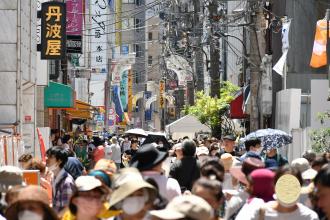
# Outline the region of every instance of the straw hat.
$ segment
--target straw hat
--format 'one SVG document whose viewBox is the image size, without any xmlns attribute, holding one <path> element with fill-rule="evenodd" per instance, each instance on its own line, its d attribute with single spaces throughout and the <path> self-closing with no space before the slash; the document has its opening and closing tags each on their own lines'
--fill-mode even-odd
<svg viewBox="0 0 330 220">
<path fill-rule="evenodd" d="M 203 199 L 197 196 L 193 195 L 184 195 L 182 196 L 176 197 L 167 205 L 165 209 L 161 210 L 150 211 L 150 214 L 158 218 L 165 219 L 181 219 L 187 217 L 197 220 L 208 220 L 212 219 L 213 215 L 211 206 Z"/>
<path fill-rule="evenodd" d="M 128 197 L 133 193 L 141 189 L 147 188 L 151 196 L 151 199 L 156 197 L 157 192 L 155 188 L 150 184 L 144 180 L 142 176 L 136 168 L 130 168 L 125 168 L 120 170 L 119 174 L 115 175 L 114 182 L 114 190 L 111 195 L 109 203 L 110 207 L 111 207 L 117 204 L 123 200 Z"/>
<path fill-rule="evenodd" d="M 29 185 L 20 191 L 16 201 L 8 208 L 5 214 L 6 219 L 18 219 L 19 208 L 21 204 L 25 203 L 36 202 L 40 204 L 49 216 L 48 220 L 56 220 L 58 219 L 57 215 L 54 210 L 50 208 L 49 203 L 49 199 L 48 194 L 46 190 L 38 186 L 34 185 Z"/>
</svg>

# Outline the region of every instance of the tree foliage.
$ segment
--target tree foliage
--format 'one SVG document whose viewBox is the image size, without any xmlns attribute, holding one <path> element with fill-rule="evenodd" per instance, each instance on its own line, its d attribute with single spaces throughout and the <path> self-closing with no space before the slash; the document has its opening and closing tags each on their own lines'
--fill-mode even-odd
<svg viewBox="0 0 330 220">
<path fill-rule="evenodd" d="M 327 128 L 322 128 L 314 130 L 311 132 L 312 150 L 318 153 L 330 152 L 330 129 L 329 127 Z M 330 111 L 326 111 L 328 112 L 323 112 L 318 114 L 318 119 L 320 120 L 321 124 L 324 124 L 325 122 L 330 120 Z"/>
<path fill-rule="evenodd" d="M 225 130 L 229 131 L 233 126 L 231 126 L 231 121 L 226 117 L 229 107 L 230 102 L 234 99 L 234 95 L 239 89 L 239 87 L 235 85 L 228 81 L 225 81 L 221 83 L 220 98 L 216 97 L 214 98 L 209 95 L 202 92 L 197 92 L 196 96 L 195 105 L 193 106 L 186 106 L 185 111 L 186 114 L 190 114 L 196 116 L 200 122 L 210 127 L 214 136 L 219 137 L 221 134 L 221 130 Z"/>
</svg>

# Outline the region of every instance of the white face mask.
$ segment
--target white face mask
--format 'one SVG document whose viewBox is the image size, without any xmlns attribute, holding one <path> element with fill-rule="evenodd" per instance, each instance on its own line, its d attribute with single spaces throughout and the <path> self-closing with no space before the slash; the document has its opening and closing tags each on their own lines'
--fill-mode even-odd
<svg viewBox="0 0 330 220">
<path fill-rule="evenodd" d="M 56 163 L 48 167 L 49 171 L 54 172 L 58 167 L 58 165 Z"/>
<path fill-rule="evenodd" d="M 24 210 L 24 211 L 19 212 L 18 216 L 18 220 L 43 220 L 43 216 L 34 212 L 28 210 Z"/>
<path fill-rule="evenodd" d="M 163 144 L 159 144 L 159 147 L 162 148 L 163 146 Z"/>
<path fill-rule="evenodd" d="M 134 215 L 140 212 L 144 207 L 146 200 L 147 200 L 145 196 L 134 196 L 132 197 L 125 198 L 123 201 L 122 208 L 123 212 L 129 215 Z"/>
<path fill-rule="evenodd" d="M 259 147 L 255 153 L 259 155 L 262 153 L 263 149 L 263 147 Z"/>
</svg>

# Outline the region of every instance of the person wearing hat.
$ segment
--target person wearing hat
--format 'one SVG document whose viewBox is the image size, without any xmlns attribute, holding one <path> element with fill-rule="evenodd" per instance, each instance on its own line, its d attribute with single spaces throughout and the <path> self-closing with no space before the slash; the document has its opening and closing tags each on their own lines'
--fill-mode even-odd
<svg viewBox="0 0 330 220">
<path fill-rule="evenodd" d="M 247 176 L 253 171 L 257 169 L 265 168 L 265 164 L 260 160 L 255 158 L 246 158 L 248 159 L 244 160 L 242 165 L 238 166 L 232 166 L 229 171 L 232 176 L 232 181 L 234 188 L 234 190 L 227 191 L 226 194 L 227 199 L 226 204 L 225 215 L 225 219 L 235 219 L 235 218 L 240 210 L 244 205 L 249 196 L 248 192 L 247 191 L 242 189 L 243 188 L 237 188 L 239 184 L 245 186 L 245 188 L 248 184 Z"/>
<path fill-rule="evenodd" d="M 0 166 L 0 201 L 4 199 L 8 200 L 12 200 L 11 198 L 17 196 L 15 195 L 13 196 L 9 191 L 14 188 L 18 187 L 22 187 L 23 183 L 23 174 L 21 169 L 17 167 L 13 166 Z M 2 218 L 3 212 L 6 207 L 5 205 L 1 204 L 0 207 L 0 219 Z M 9 201 L 6 201 L 8 206 Z"/>
<path fill-rule="evenodd" d="M 38 186 L 30 185 L 20 190 L 16 201 L 11 204 L 6 211 L 5 216 L 7 220 L 32 220 L 30 219 L 37 220 L 57 220 L 58 218 L 56 212 L 50 207 L 48 195 L 46 190 Z"/>
<path fill-rule="evenodd" d="M 221 155 L 220 161 L 223 165 L 225 173 L 224 172 L 223 189 L 225 193 L 229 192 L 229 191 L 237 189 L 238 185 L 239 184 L 234 184 L 233 181 L 232 175 L 230 174 L 230 170 L 233 166 L 238 164 L 238 160 L 235 159 L 232 155 L 228 153 L 225 153 Z"/>
<path fill-rule="evenodd" d="M 202 160 L 209 156 L 209 150 L 208 148 L 204 146 L 199 146 L 201 147 L 197 147 L 196 150 L 196 154 L 198 158 L 199 161 L 204 161 Z"/>
<path fill-rule="evenodd" d="M 81 176 L 76 179 L 75 184 L 75 190 L 70 200 L 68 208 L 64 214 L 61 220 L 97 220 L 102 218 L 98 217 L 104 208 L 104 203 L 108 196 L 109 190 L 100 180 L 93 176 Z"/>
<path fill-rule="evenodd" d="M 284 168 L 278 171 L 276 175 L 274 180 L 275 184 L 275 195 L 273 196 L 275 200 L 271 201 L 266 204 L 260 210 L 256 210 L 256 214 L 260 217 L 255 219 L 260 219 L 262 218 L 266 220 L 270 219 L 273 220 L 281 220 L 285 219 L 296 220 L 318 220 L 319 218 L 315 212 L 304 205 L 298 202 L 301 192 L 301 180 L 295 175 L 299 175 L 299 171 L 297 172 L 293 169 Z"/>
<path fill-rule="evenodd" d="M 132 159 L 131 166 L 137 168 L 142 174 L 145 180 L 151 178 L 157 183 L 159 190 L 160 195 L 170 201 L 175 197 L 181 195 L 180 186 L 176 179 L 171 178 L 167 178 L 163 173 L 162 167 L 163 163 L 167 157 L 167 153 L 159 151 L 155 146 L 151 145 L 147 145 L 139 149 L 136 154 Z"/>
<path fill-rule="evenodd" d="M 246 220 L 258 219 L 258 212 L 255 210 L 259 210 L 264 204 L 266 202 L 273 200 L 274 188 L 274 178 L 275 174 L 271 171 L 267 169 L 258 169 L 253 171 L 248 177 L 247 190 L 249 194 L 249 197 L 244 205 L 239 212 L 235 219 L 238 220 Z"/>
<path fill-rule="evenodd" d="M 144 219 L 150 209 L 151 210 L 153 207 L 153 203 L 156 197 L 157 193 L 156 188 L 149 183 L 144 180 L 142 176 L 136 168 L 131 167 L 129 168 L 125 168 L 120 170 L 118 174 L 114 178 L 114 184 L 113 186 L 114 190 L 110 196 L 109 205 L 111 209 L 117 210 L 121 210 L 123 212 L 118 216 L 113 220 L 140 220 Z"/>
<path fill-rule="evenodd" d="M 179 220 L 183 219 L 200 220 L 212 220 L 214 215 L 213 214 L 213 210 L 211 206 L 202 198 L 195 195 L 183 195 L 175 198 L 167 205 L 165 209 L 161 210 L 154 210 L 150 212 L 150 215 L 159 219 L 164 220 Z"/>
<path fill-rule="evenodd" d="M 53 172 L 54 176 L 52 183 L 52 187 L 53 209 L 58 213 L 62 211 L 68 204 L 74 188 L 74 178 L 63 168 L 68 160 L 68 151 L 61 147 L 57 146 L 48 149 L 46 153 L 46 164 L 49 171 Z"/>
<path fill-rule="evenodd" d="M 236 152 L 235 151 L 235 145 L 236 137 L 233 135 L 227 135 L 222 138 L 224 147 L 220 152 L 220 156 L 225 153 L 229 153 L 233 155 L 234 156 L 238 156 Z"/>
<path fill-rule="evenodd" d="M 190 140 L 185 140 L 182 144 L 183 159 L 175 161 L 171 166 L 169 176 L 177 180 L 179 183 L 181 187 L 181 192 L 184 192 L 186 190 L 191 190 L 193 184 L 200 176 L 200 166 L 198 162 L 195 157 L 196 149 L 196 145 L 194 141 Z"/>
</svg>

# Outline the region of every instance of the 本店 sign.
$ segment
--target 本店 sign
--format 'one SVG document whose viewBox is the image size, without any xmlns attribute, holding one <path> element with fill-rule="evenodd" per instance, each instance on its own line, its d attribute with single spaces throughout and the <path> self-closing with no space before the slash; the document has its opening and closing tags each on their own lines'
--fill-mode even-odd
<svg viewBox="0 0 330 220">
<path fill-rule="evenodd" d="M 91 18 L 91 28 L 92 32 L 91 41 L 91 67 L 93 72 L 98 73 L 106 73 L 107 67 L 107 24 L 107 19 L 109 12 L 108 1 L 104 0 L 91 0 L 90 3 L 92 17 Z"/>
<path fill-rule="evenodd" d="M 48 2 L 42 3 L 41 18 L 41 59 L 61 59 L 65 58 L 66 52 L 66 8 L 65 3 L 57 2 Z"/>
</svg>

